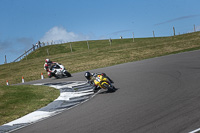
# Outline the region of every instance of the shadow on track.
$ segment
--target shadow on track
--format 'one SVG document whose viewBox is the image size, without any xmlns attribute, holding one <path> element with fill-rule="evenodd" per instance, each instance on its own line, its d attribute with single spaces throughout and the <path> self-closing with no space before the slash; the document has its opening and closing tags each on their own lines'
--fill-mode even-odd
<svg viewBox="0 0 200 133">
<path fill-rule="evenodd" d="M 106 94 L 110 93 L 114 93 L 120 88 L 117 88 L 113 91 L 102 91 L 98 93 L 100 94 Z"/>
</svg>

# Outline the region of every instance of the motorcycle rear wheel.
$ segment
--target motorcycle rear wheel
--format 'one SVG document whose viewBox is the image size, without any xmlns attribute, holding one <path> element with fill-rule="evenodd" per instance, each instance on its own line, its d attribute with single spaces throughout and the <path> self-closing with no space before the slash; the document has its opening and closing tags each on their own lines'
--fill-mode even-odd
<svg viewBox="0 0 200 133">
<path fill-rule="evenodd" d="M 114 92 L 116 90 L 114 86 L 106 84 L 105 82 L 103 85 L 107 90 L 109 92 Z"/>
</svg>

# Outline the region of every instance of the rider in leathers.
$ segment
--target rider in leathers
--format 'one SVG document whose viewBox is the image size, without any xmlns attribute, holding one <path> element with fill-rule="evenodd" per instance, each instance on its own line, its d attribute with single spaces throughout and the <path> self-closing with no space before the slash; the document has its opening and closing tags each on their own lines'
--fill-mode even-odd
<svg viewBox="0 0 200 133">
<path fill-rule="evenodd" d="M 87 80 L 87 82 L 95 87 L 95 90 L 99 89 L 97 88 L 99 87 L 94 84 L 94 80 L 96 79 L 97 75 L 99 75 L 99 74 L 107 78 L 108 78 L 108 79 L 111 83 L 115 83 L 104 73 L 95 73 L 85 72 L 85 77 Z"/>
<path fill-rule="evenodd" d="M 56 62 L 52 62 L 50 59 L 46 59 L 45 61 L 44 68 L 47 72 L 48 73 L 48 77 L 51 78 L 53 75 L 52 76 L 53 72 L 52 74 L 50 70 L 52 66 L 52 64 L 58 63 Z"/>
</svg>

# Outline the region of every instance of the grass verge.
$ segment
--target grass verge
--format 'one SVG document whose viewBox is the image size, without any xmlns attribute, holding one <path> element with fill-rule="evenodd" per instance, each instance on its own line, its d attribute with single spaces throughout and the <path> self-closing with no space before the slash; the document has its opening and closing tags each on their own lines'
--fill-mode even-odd
<svg viewBox="0 0 200 133">
<path fill-rule="evenodd" d="M 21 117 L 40 108 L 45 106 L 49 103 L 56 99 L 59 96 L 60 92 L 54 88 L 53 88 L 45 86 L 22 85 L 20 86 L 1 86 L 0 93 L 0 125 L 2 125 L 16 119 Z"/>
</svg>

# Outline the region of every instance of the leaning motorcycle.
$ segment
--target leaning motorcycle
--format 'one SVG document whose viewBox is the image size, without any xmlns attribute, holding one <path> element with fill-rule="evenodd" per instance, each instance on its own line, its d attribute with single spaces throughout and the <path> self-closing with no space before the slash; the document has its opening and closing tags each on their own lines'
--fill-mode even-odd
<svg viewBox="0 0 200 133">
<path fill-rule="evenodd" d="M 57 78 L 63 78 L 64 76 L 71 77 L 71 75 L 64 67 L 64 66 L 58 63 L 53 63 L 51 66 L 50 71 L 52 75 L 53 76 Z"/>
<path fill-rule="evenodd" d="M 116 89 L 112 84 L 110 80 L 105 76 L 102 74 L 98 74 L 95 78 L 94 83 L 95 85 L 110 92 L 114 92 Z"/>
</svg>

